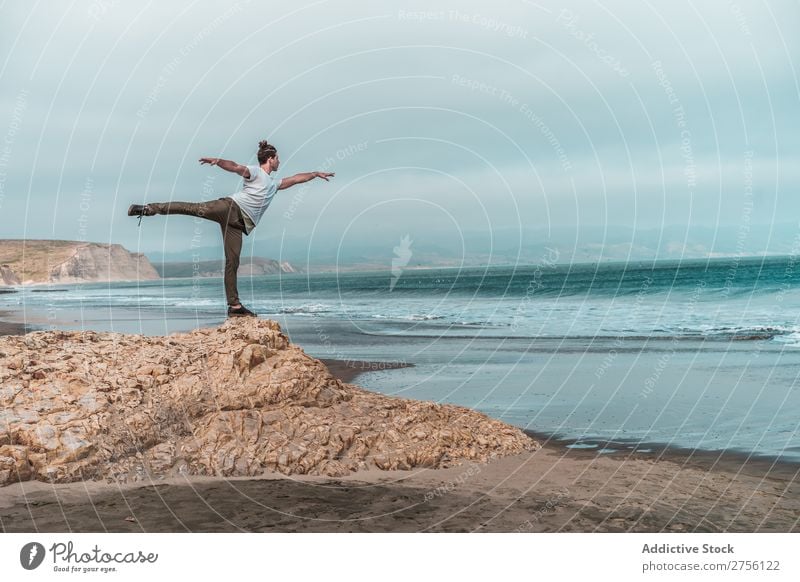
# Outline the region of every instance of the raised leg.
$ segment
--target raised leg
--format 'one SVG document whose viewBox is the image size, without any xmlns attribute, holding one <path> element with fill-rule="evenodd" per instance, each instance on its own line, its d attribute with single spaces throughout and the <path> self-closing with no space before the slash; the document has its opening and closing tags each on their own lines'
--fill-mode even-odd
<svg viewBox="0 0 800 582">
<path fill-rule="evenodd" d="M 191 202 L 182 202 L 176 201 L 164 203 L 151 203 L 147 205 L 158 214 L 168 215 L 171 214 L 179 214 L 200 217 L 222 224 L 227 224 L 231 207 L 231 203 L 226 203 L 226 199 L 222 198 L 220 199 L 199 203 Z"/>
</svg>

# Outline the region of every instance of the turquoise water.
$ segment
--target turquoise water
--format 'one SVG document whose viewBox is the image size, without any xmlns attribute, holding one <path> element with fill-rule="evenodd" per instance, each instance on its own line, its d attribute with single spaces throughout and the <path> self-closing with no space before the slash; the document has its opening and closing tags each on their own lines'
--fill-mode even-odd
<svg viewBox="0 0 800 582">
<path fill-rule="evenodd" d="M 711 450 L 730 450 L 800 461 L 800 321 L 800 273 L 792 257 L 636 264 L 570 265 L 414 270 L 359 273 L 269 276 L 239 280 L 242 301 L 262 316 L 278 320 L 292 339 L 314 357 L 411 362 L 415 367 L 389 371 L 375 370 L 358 377 L 360 385 L 389 394 L 463 404 L 522 427 L 589 443 L 593 439 L 616 442 L 622 448 L 645 442 Z M 141 333 L 164 333 L 219 323 L 225 316 L 221 279 L 183 280 L 26 288 L 15 294 L 0 295 L 0 309 L 12 309 L 39 326 Z"/>
</svg>

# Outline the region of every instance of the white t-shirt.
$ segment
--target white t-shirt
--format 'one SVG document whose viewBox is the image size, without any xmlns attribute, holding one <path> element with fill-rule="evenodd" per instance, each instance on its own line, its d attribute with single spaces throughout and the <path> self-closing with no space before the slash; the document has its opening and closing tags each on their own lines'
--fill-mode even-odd
<svg viewBox="0 0 800 582">
<path fill-rule="evenodd" d="M 241 191 L 229 196 L 253 222 L 253 229 L 258 223 L 270 204 L 281 184 L 281 179 L 275 179 L 258 165 L 247 166 L 250 175 L 250 179 L 244 179 Z"/>
</svg>

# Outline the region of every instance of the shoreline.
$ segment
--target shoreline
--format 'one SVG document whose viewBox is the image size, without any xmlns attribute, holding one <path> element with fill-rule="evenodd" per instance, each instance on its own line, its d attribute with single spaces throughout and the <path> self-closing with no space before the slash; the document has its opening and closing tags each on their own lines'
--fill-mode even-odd
<svg viewBox="0 0 800 582">
<path fill-rule="evenodd" d="M 575 458 L 588 458 L 603 457 L 611 459 L 629 459 L 689 463 L 694 466 L 713 469 L 718 466 L 727 469 L 747 467 L 749 474 L 777 474 L 797 476 L 800 471 L 800 462 L 785 460 L 774 456 L 758 455 L 736 450 L 713 450 L 694 449 L 656 442 L 635 442 L 609 441 L 598 438 L 586 437 L 582 439 L 565 438 L 555 434 L 520 428 L 525 434 L 537 441 L 544 447 Z M 333 376 L 346 383 L 353 383 L 363 373 L 415 367 L 415 363 L 324 358 L 317 358 L 327 367 Z M 5 321 L 4 317 L 14 312 L 0 309 L 0 335 L 20 335 L 45 329 L 31 324 Z M 572 448 L 571 445 L 584 445 L 592 442 L 597 446 Z"/>
<path fill-rule="evenodd" d="M 612 442 L 599 439 L 571 439 L 525 429 L 524 433 L 540 443 L 543 447 L 550 448 L 564 455 L 581 459 L 604 458 L 621 461 L 628 460 L 644 460 L 650 462 L 669 462 L 699 469 L 713 471 L 717 470 L 743 472 L 751 476 L 770 476 L 800 480 L 800 462 L 787 460 L 774 456 L 760 455 L 734 450 L 721 450 L 715 451 L 682 447 L 655 442 L 629 443 Z M 598 445 L 594 448 L 570 448 L 570 445 L 587 443 L 587 441 Z M 616 447 L 614 452 L 604 453 L 603 450 Z"/>
</svg>

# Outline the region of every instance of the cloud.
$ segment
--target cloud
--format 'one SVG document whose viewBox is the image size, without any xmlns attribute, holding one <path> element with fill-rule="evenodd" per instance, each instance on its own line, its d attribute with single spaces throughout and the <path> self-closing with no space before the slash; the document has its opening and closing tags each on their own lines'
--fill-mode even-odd
<svg viewBox="0 0 800 582">
<path fill-rule="evenodd" d="M 92 1 L 37 10 L 21 5 L 6 9 L 0 29 L 0 49 L 7 58 L 0 68 L 0 141 L 12 125 L 14 106 L 23 91 L 27 107 L 4 157 L 0 211 L 25 218 L 4 225 L 4 236 L 75 239 L 83 216 L 88 238 L 139 248 L 184 246 L 193 226 L 175 221 L 141 232 L 123 213 L 129 202 L 175 199 L 198 200 L 211 171 L 196 164 L 201 155 L 218 155 L 252 163 L 257 141 L 266 137 L 279 144 L 286 174 L 327 166 L 338 174 L 331 184 L 316 183 L 287 220 L 296 190 L 283 191 L 252 241 L 270 240 L 272 230 L 315 228 L 329 240 L 369 231 L 389 221 L 419 228 L 435 226 L 445 217 L 460 229 L 500 229 L 529 223 L 584 228 L 613 221 L 613 228 L 663 227 L 699 223 L 735 228 L 741 223 L 745 163 L 752 170 L 753 216 L 764 222 L 798 213 L 796 163 L 800 153 L 797 65 L 799 8 L 787 1 L 756 8 L 746 4 L 571 2 L 565 4 L 429 2 L 398 8 L 394 2 L 312 2 L 272 7 L 242 0 L 222 8 L 212 2 L 134 4 Z M 237 177 L 218 173 L 213 181 L 214 195 L 224 196 L 239 187 Z M 340 157 L 336 154 L 363 142 L 365 149 Z M 354 218 L 369 207 L 369 221 Z M 92 190 L 87 209 L 87 183 Z"/>
</svg>

